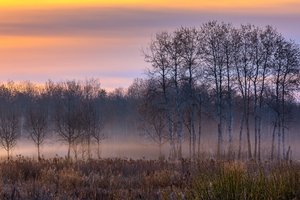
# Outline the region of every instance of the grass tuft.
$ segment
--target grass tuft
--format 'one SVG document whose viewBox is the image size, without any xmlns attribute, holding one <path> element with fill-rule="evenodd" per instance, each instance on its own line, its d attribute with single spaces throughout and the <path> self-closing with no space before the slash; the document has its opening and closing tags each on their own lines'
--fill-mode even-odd
<svg viewBox="0 0 300 200">
<path fill-rule="evenodd" d="M 0 199 L 43 199 L 47 200 L 58 199 L 174 199 L 269 199 L 300 199 L 300 164 L 296 162 L 288 163 L 270 163 L 272 162 L 258 163 L 251 161 L 247 162 L 203 160 L 192 161 L 185 159 L 175 162 L 156 160 L 105 159 L 99 160 L 78 161 L 74 162 L 61 158 L 57 158 L 37 161 L 21 157 L 13 160 L 0 162 Z"/>
</svg>

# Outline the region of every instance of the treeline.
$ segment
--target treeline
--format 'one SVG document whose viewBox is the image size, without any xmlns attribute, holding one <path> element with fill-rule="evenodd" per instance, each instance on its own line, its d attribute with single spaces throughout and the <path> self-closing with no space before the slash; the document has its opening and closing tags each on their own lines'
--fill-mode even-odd
<svg viewBox="0 0 300 200">
<path fill-rule="evenodd" d="M 30 138 L 36 146 L 39 160 L 41 156 L 40 149 L 46 138 L 54 137 L 68 145 L 68 159 L 72 153 L 76 159 L 79 155 L 90 159 L 92 145 L 97 147 L 96 153 L 99 158 L 101 154 L 100 146 L 102 141 L 107 138 L 124 135 L 144 135 L 159 146 L 159 157 L 163 156 L 162 146 L 169 143 L 169 157 L 173 159 L 182 158 L 184 148 L 188 147 L 189 156 L 193 158 L 205 151 L 202 147 L 209 139 L 214 138 L 213 148 L 218 158 L 226 157 L 235 159 L 252 158 L 260 160 L 263 152 L 269 159 L 289 159 L 291 155 L 291 147 L 286 142 L 287 133 L 297 129 L 300 117 L 299 98 L 299 89 L 300 49 L 296 43 L 285 38 L 273 28 L 269 26 L 262 28 L 251 25 L 243 25 L 238 28 L 226 23 L 210 22 L 196 28 L 180 28 L 172 32 L 159 32 L 144 51 L 145 59 L 151 66 L 148 70 L 148 79 L 136 79 L 127 90 L 117 89 L 112 92 L 108 92 L 101 88 L 99 80 L 93 79 L 83 81 L 47 82 L 43 85 L 33 84 L 29 82 L 20 84 L 10 82 L 0 85 L 0 144 L 7 152 L 8 159 L 19 138 L 24 137 Z"/>
<path fill-rule="evenodd" d="M 56 83 L 49 81 L 43 85 L 33 84 L 29 82 L 19 83 L 15 83 L 11 81 L 0 85 L 0 145 L 7 153 L 7 157 L 10 158 L 11 151 L 16 145 L 18 140 L 24 138 L 29 138 L 36 145 L 37 149 L 38 158 L 41 159 L 40 147 L 44 144 L 46 139 L 51 139 L 68 145 L 67 157 L 70 159 L 72 152 L 76 160 L 80 154 L 84 158 L 90 158 L 92 154 L 92 146 L 96 147 L 96 153 L 97 157 L 101 157 L 101 142 L 112 134 L 120 132 L 127 134 L 128 130 L 123 127 L 133 124 L 131 116 L 135 116 L 133 106 L 130 102 L 123 89 L 117 89 L 109 94 L 100 87 L 100 82 L 96 78 L 84 81 L 68 81 Z M 109 133 L 105 129 L 113 129 Z"/>
<path fill-rule="evenodd" d="M 225 155 L 241 159 L 244 140 L 246 140 L 247 154 L 248 159 L 261 159 L 262 136 L 266 134 L 265 126 L 272 126 L 272 132 L 270 154 L 270 159 L 287 159 L 290 155 L 290 148 L 286 146 L 286 135 L 292 116 L 289 110 L 295 105 L 295 99 L 299 89 L 300 50 L 298 45 L 294 42 L 285 38 L 273 28 L 269 26 L 262 28 L 251 25 L 242 25 L 237 28 L 229 24 L 213 21 L 204 24 L 197 28 L 180 28 L 172 32 L 163 32 L 156 34 L 149 46 L 144 52 L 146 62 L 150 63 L 151 67 L 148 71 L 149 79 L 142 84 L 144 88 L 142 112 L 144 117 L 144 125 L 150 134 L 155 137 L 158 143 L 162 145 L 164 137 L 169 141 L 171 154 L 173 158 L 181 157 L 182 151 L 182 145 L 186 131 L 188 132 L 190 152 L 190 156 L 196 156 L 197 143 L 199 149 L 204 122 L 204 118 L 209 117 L 215 121 L 215 131 L 209 133 L 215 136 L 217 141 L 216 150 L 217 158 Z M 234 136 L 238 137 L 237 146 L 233 145 Z"/>
</svg>

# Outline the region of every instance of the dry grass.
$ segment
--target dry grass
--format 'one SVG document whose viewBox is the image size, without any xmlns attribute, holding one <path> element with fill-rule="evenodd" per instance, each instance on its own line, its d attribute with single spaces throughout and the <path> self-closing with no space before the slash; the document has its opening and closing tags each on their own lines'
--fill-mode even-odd
<svg viewBox="0 0 300 200">
<path fill-rule="evenodd" d="M 266 163 L 244 162 L 218 162 L 211 160 L 200 160 L 196 161 L 182 160 L 178 162 L 172 162 L 153 160 L 137 160 L 111 159 L 80 161 L 73 162 L 62 158 L 58 158 L 43 160 L 39 162 L 21 157 L 18 157 L 11 161 L 4 161 L 0 163 L 0 199 L 41 199 L 45 200 L 60 199 L 160 199 L 300 199 L 300 163 Z"/>
</svg>

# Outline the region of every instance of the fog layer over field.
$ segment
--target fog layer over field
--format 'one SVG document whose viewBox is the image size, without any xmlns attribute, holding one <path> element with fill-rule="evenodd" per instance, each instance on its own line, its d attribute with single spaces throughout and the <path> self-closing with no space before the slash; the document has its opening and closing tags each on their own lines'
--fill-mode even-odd
<svg viewBox="0 0 300 200">
<path fill-rule="evenodd" d="M 143 52 L 145 60 L 149 65 L 146 79 L 136 79 L 128 89 L 118 88 L 111 92 L 102 89 L 99 80 L 93 79 L 82 81 L 70 80 L 56 83 L 49 81 L 42 85 L 36 85 L 29 82 L 18 84 L 11 82 L 0 84 L 0 144 L 9 159 L 11 155 L 19 154 L 31 156 L 36 155 L 39 159 L 43 155 L 49 157 L 57 155 L 75 159 L 97 157 L 162 158 L 179 159 L 183 157 L 195 158 L 201 156 L 217 158 L 260 160 L 268 159 L 275 160 L 298 159 L 298 151 L 300 110 L 299 99 L 300 77 L 300 48 L 298 44 L 284 37 L 272 26 L 260 27 L 247 24 L 236 27 L 229 24 L 212 21 L 195 28 L 182 27 L 172 32 L 158 32 Z"/>
<path fill-rule="evenodd" d="M 115 138 L 109 138 L 103 141 L 101 145 L 101 158 L 144 159 L 159 159 L 159 150 L 157 144 L 152 142 L 150 139 L 136 133 L 136 136 L 129 136 L 125 137 L 120 134 L 116 135 Z M 47 139 L 41 149 L 41 154 L 43 158 L 67 157 L 68 144 L 67 144 L 57 140 L 57 138 L 50 139 Z M 31 140 L 27 139 L 20 139 L 12 152 L 12 156 L 22 156 L 37 159 L 37 148 Z M 203 158 L 215 158 L 216 147 L 217 145 L 214 137 L 204 136 L 203 138 L 204 142 L 201 144 L 202 154 Z M 300 147 L 298 144 L 300 140 L 299 136 L 295 132 L 289 135 L 287 142 L 292 148 L 292 160 L 300 160 Z M 269 151 L 271 144 L 270 142 L 265 142 L 261 145 L 266 148 L 262 148 L 262 157 L 267 160 L 270 159 L 270 153 Z M 88 148 L 80 145 L 77 148 L 78 159 L 87 159 L 86 150 Z M 168 160 L 169 157 L 169 144 L 165 144 L 163 147 L 163 157 Z M 187 140 L 183 146 L 183 156 L 188 159 L 189 156 L 188 145 Z M 97 145 L 93 143 L 92 150 L 92 157 L 97 159 Z M 1 159 L 6 159 L 6 152 L 2 149 L 0 152 Z M 244 158 L 246 158 L 246 149 L 244 149 Z M 234 142 L 238 145 L 238 140 Z M 72 149 L 73 153 L 74 149 Z"/>
</svg>

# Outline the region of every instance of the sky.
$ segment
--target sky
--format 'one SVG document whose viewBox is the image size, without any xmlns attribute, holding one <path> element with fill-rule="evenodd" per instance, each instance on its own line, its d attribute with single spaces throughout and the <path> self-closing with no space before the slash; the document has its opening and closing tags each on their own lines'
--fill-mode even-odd
<svg viewBox="0 0 300 200">
<path fill-rule="evenodd" d="M 237 25 L 249 23 L 260 26 L 272 25 L 287 38 L 300 42 L 300 0 L 253 0 L 249 1 L 237 0 L 154 0 L 150 1 L 138 0 L 126 0 L 122 1 L 114 0 L 107 1 L 103 0 L 0 0 L 0 81 L 4 82 L 8 80 L 19 81 L 29 80 L 38 83 L 43 83 L 50 79 L 54 81 L 75 80 L 84 80 L 90 78 L 98 78 L 101 82 L 102 87 L 108 90 L 120 87 L 126 88 L 138 77 L 144 77 L 149 64 L 144 61 L 142 50 L 146 48 L 156 33 L 162 31 L 171 31 L 182 26 L 199 26 L 203 23 L 213 20 L 227 22 Z"/>
</svg>

